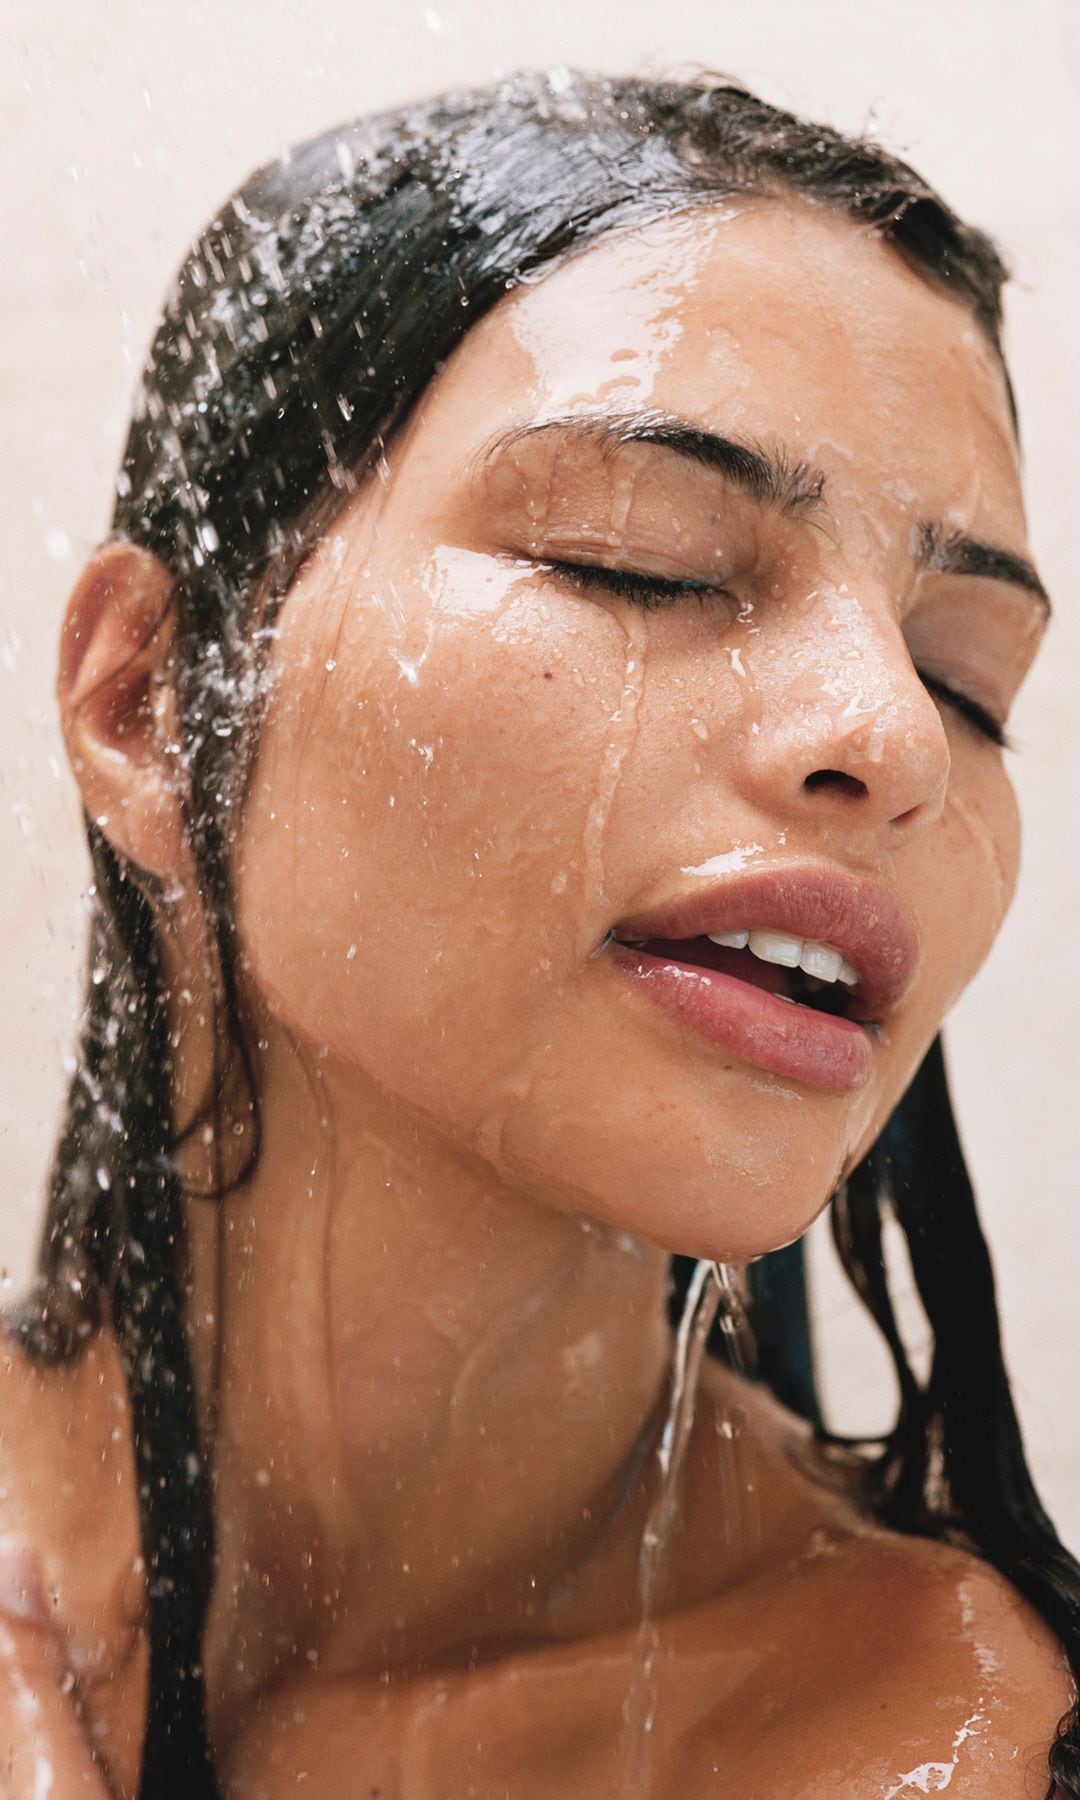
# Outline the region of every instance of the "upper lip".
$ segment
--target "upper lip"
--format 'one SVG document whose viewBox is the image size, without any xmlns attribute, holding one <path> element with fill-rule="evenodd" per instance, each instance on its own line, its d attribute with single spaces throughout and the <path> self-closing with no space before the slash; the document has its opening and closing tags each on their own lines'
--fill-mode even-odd
<svg viewBox="0 0 1080 1800">
<path fill-rule="evenodd" d="M 867 1020 L 879 1020 L 899 1003 L 912 985 L 919 958 L 918 940 L 909 914 L 888 888 L 879 883 L 804 863 L 760 868 L 696 889 L 651 911 L 638 913 L 613 926 L 615 938 L 638 940 L 653 938 L 686 939 L 705 934 L 760 928 L 827 943 L 841 952 L 858 972 L 859 980 L 853 996 L 853 1012 Z"/>
</svg>

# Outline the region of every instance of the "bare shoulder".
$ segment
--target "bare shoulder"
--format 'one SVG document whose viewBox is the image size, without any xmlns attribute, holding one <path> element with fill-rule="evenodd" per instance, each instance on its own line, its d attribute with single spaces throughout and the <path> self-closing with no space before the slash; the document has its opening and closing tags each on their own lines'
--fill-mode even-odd
<svg viewBox="0 0 1080 1800">
<path fill-rule="evenodd" d="M 1017 1694 L 1029 1691 L 1044 1702 L 1048 1691 L 1059 1688 L 1063 1711 L 1074 1698 L 1065 1650 L 1045 1620 L 1005 1575 L 979 1557 L 945 1546 L 918 1547 L 917 1558 L 933 1565 L 924 1578 L 946 1596 L 947 1619 L 964 1641 L 978 1644 L 980 1665 L 997 1667 Z"/>
<path fill-rule="evenodd" d="M 773 1800 L 906 1799 L 946 1787 L 952 1797 L 1045 1796 L 1049 1782 L 1047 1755 L 1060 1719 L 1074 1703 L 1075 1691 L 1063 1647 L 1039 1613 L 998 1569 L 959 1547 L 890 1531 L 870 1520 L 857 1502 L 856 1466 L 821 1464 L 809 1429 L 761 1391 L 734 1389 L 719 1376 L 717 1393 L 744 1412 L 752 1439 L 763 1450 L 755 1474 L 761 1517 L 773 1523 L 750 1579 L 718 1600 L 714 1619 L 725 1640 L 759 1647 L 754 1683 L 713 1715 L 716 1749 L 746 1772 L 746 1796 L 768 1792 Z"/>
<path fill-rule="evenodd" d="M 707 1377 L 702 1388 L 756 1453 L 741 1473 L 753 1481 L 758 1551 L 747 1577 L 704 1603 L 717 1645 L 739 1643 L 754 1675 L 711 1713 L 710 1742 L 727 1769 L 745 1771 L 744 1785 L 731 1785 L 733 1800 L 769 1793 L 771 1800 L 898 1800 L 947 1787 L 953 1796 L 1028 1795 L 1043 1800 L 1049 1780 L 1046 1756 L 1059 1722 L 1076 1697 L 1064 1651 L 1047 1624 L 1007 1578 L 986 1562 L 960 1548 L 887 1530 L 870 1519 L 858 1503 L 857 1459 L 823 1462 L 810 1429 L 764 1391 L 721 1371 Z M 704 1460 L 703 1492 L 732 1491 L 732 1472 L 722 1488 L 714 1444 Z M 707 1543 L 716 1503 L 702 1508 L 695 1548 Z"/>
<path fill-rule="evenodd" d="M 119 1356 L 110 1334 L 98 1330 L 69 1359 L 47 1360 L 30 1354 L 9 1332 L 0 1330 L 0 1519 L 7 1530 L 30 1529 L 39 1537 L 56 1525 L 67 1542 L 71 1528 L 78 1526 L 78 1541 L 89 1548 L 100 1533 L 103 1547 L 137 1531 L 129 1407 Z"/>
<path fill-rule="evenodd" d="M 904 1676 L 922 1697 L 917 1719 L 927 1742 L 941 1715 L 943 1696 L 954 1693 L 965 1700 L 965 1717 L 957 1724 L 945 1765 L 956 1769 L 952 1787 L 958 1795 L 986 1796 L 1031 1794 L 1042 1800 L 1049 1782 L 1047 1755 L 1059 1722 L 1077 1698 L 1065 1650 L 1045 1620 L 1001 1572 L 977 1557 L 947 1546 L 904 1540 L 901 1562 L 910 1586 L 908 1613 L 920 1606 L 927 1616 L 918 1638 L 922 1657 Z M 910 1790 L 899 1786 L 896 1799 Z"/>
<path fill-rule="evenodd" d="M 140 1553 L 137 1497 L 126 1385 L 116 1345 L 108 1332 L 97 1331 L 72 1358 L 49 1363 L 29 1354 L 7 1330 L 0 1331 L 0 1531 L 25 1535 L 36 1548 L 85 1708 L 101 1718 L 103 1738 L 122 1717 L 141 1717 L 145 1672 L 144 1611 L 145 1583 Z"/>
<path fill-rule="evenodd" d="M 810 1710 L 804 1742 L 817 1741 L 813 1781 L 795 1780 L 778 1769 L 769 1793 L 801 1800 L 847 1795 L 899 1800 L 944 1788 L 969 1800 L 1027 1796 L 1043 1800 L 1049 1781 L 1047 1755 L 1059 1721 L 1076 1697 L 1064 1651 L 1049 1627 L 1002 1574 L 973 1555 L 945 1545 L 866 1528 L 836 1543 L 809 1584 L 815 1591 L 803 1618 L 816 1622 L 816 1667 L 803 1687 Z"/>
</svg>

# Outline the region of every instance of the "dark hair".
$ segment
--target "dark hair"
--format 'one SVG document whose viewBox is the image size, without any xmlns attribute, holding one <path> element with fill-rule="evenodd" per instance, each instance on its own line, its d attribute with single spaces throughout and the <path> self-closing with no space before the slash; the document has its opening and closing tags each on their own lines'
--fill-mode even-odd
<svg viewBox="0 0 1080 1800">
<path fill-rule="evenodd" d="M 962 222 L 909 167 L 878 149 L 780 111 L 725 80 L 612 80 L 557 71 L 450 96 L 324 134 L 255 174 L 206 229 L 183 264 L 149 355 L 117 485 L 113 532 L 155 552 L 175 577 L 172 651 L 188 826 L 203 900 L 216 1010 L 213 1080 L 200 1116 L 220 1148 L 216 1197 L 244 1178 L 259 1154 L 257 1053 L 241 1008 L 228 852 L 261 715 L 260 677 L 276 609 L 306 552 L 471 325 L 529 272 L 617 227 L 738 194 L 798 194 L 872 228 L 928 283 L 967 306 L 1000 354 L 1002 263 L 988 239 Z M 37 1285 L 12 1323 L 36 1355 L 69 1356 L 100 1321 L 112 1321 L 130 1386 L 150 1611 L 151 1697 L 141 1793 L 146 1800 L 214 1795 L 199 1658 L 212 1565 L 212 1521 L 183 1329 L 186 1268 L 167 1012 L 154 913 L 166 899 L 86 821 L 94 868 L 90 974 L 80 1051 L 55 1160 Z M 866 1503 L 894 1529 L 961 1540 L 1001 1569 L 1058 1632 L 1080 1674 L 1080 1574 L 1039 1506 L 1026 1467 L 1001 1355 L 990 1270 L 952 1122 L 940 1053 L 935 1046 L 880 1142 L 834 1201 L 837 1237 L 847 1269 L 890 1344 L 900 1384 L 899 1422 L 866 1470 Z M 910 1369 L 890 1307 L 882 1249 L 882 1214 L 891 1207 L 904 1230 L 936 1346 L 925 1384 Z M 1070 1714 L 1050 1754 L 1059 1789 L 1080 1796 L 1080 1731 Z M 782 1335 L 772 1363 L 778 1387 L 785 1367 Z M 242 1166 L 228 1166 L 225 1146 L 241 1141 Z M 242 1141 L 224 1126 L 243 1118 Z"/>
</svg>

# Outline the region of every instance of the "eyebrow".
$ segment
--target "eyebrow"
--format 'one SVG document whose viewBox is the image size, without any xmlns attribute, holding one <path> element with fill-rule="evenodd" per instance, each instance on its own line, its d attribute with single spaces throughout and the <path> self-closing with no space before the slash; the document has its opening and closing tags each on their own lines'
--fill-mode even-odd
<svg viewBox="0 0 1080 1800">
<path fill-rule="evenodd" d="M 808 519 L 825 510 L 826 473 L 810 461 L 794 458 L 784 447 L 744 441 L 709 431 L 671 414 L 653 410 L 633 412 L 593 411 L 543 417 L 510 427 L 488 441 L 481 456 L 484 464 L 513 445 L 551 431 L 613 451 L 624 443 L 644 443 L 666 449 L 718 473 L 753 500 L 786 516 Z M 926 521 L 917 528 L 916 555 L 920 568 L 1014 584 L 1035 597 L 1048 617 L 1051 611 L 1049 596 L 1034 566 L 1020 554 Z"/>
<path fill-rule="evenodd" d="M 1021 555 L 959 532 L 947 532 L 935 524 L 925 521 L 918 529 L 917 562 L 924 569 L 1001 581 L 1015 585 L 1036 597 L 1048 618 L 1051 612 L 1050 598 L 1034 566 Z"/>
<path fill-rule="evenodd" d="M 626 443 L 644 443 L 661 447 L 717 472 L 756 501 L 788 515 L 807 516 L 820 508 L 825 482 L 825 473 L 808 462 L 793 460 L 783 448 L 773 449 L 710 432 L 669 414 L 653 411 L 626 413 L 602 411 L 546 417 L 507 429 L 485 445 L 484 460 L 534 435 L 553 431 L 612 450 Z"/>
</svg>

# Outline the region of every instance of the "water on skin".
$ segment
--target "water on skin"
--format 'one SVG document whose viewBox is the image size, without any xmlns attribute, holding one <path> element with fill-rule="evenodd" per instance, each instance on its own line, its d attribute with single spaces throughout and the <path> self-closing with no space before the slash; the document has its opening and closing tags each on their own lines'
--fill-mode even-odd
<svg viewBox="0 0 1080 1800">
<path fill-rule="evenodd" d="M 49 1800 L 55 1789 L 55 1769 L 45 1741 L 46 1731 L 41 1703 L 33 1685 L 25 1679 L 18 1666 L 15 1649 L 5 1629 L 6 1649 L 10 1664 L 8 1677 L 14 1689 L 15 1713 L 24 1734 L 24 1742 L 19 1746 L 9 1746 L 5 1766 L 6 1772 L 18 1778 L 21 1772 L 31 1775 L 32 1785 L 28 1791 L 29 1800 Z"/>
<path fill-rule="evenodd" d="M 743 1308 L 735 1274 L 727 1265 L 699 1260 L 690 1283 L 674 1341 L 668 1407 L 655 1451 L 660 1480 L 645 1520 L 639 1556 L 639 1594 L 640 1616 L 632 1679 L 623 1708 L 626 1760 L 622 1791 L 628 1800 L 646 1800 L 650 1792 L 653 1734 L 659 1702 L 659 1688 L 654 1666 L 660 1641 L 657 1611 L 670 1561 L 679 1514 L 680 1484 L 694 1421 L 698 1388 L 708 1335 L 718 1314 L 733 1368 L 744 1369 L 739 1323 Z M 720 1496 L 721 1511 L 728 1531 L 741 1516 L 736 1494 L 727 1491 Z M 732 1435 L 735 1427 L 725 1420 Z"/>
<path fill-rule="evenodd" d="M 1010 900 L 1014 882 L 998 837 L 991 823 L 969 804 L 957 790 L 955 784 L 951 784 L 946 794 L 945 809 L 970 837 L 982 854 L 984 866 L 994 881 L 997 891 L 994 897 L 1003 912 Z"/>
<path fill-rule="evenodd" d="M 694 219 L 688 217 L 670 230 L 669 242 L 651 270 L 622 283 L 623 311 L 633 342 L 621 346 L 611 354 L 609 377 L 598 385 L 591 358 L 586 371 L 568 356 L 565 335 L 548 315 L 520 311 L 512 326 L 523 350 L 532 362 L 537 394 L 554 411 L 572 407 L 585 397 L 613 406 L 629 399 L 636 405 L 648 405 L 664 363 L 683 333 L 678 311 L 688 286 L 692 285 L 706 261 L 706 250 Z M 638 269 L 633 236 L 628 231 L 625 251 L 628 269 Z M 735 207 L 727 215 L 737 217 Z"/>
<path fill-rule="evenodd" d="M 605 739 L 597 776 L 595 792 L 586 816 L 583 844 L 587 898 L 602 904 L 606 895 L 603 849 L 605 828 L 615 797 L 623 765 L 633 746 L 637 733 L 637 717 L 644 687 L 647 620 L 640 614 L 627 612 L 616 616 L 625 634 L 626 650 L 620 706 L 610 715 L 610 730 Z"/>
</svg>

